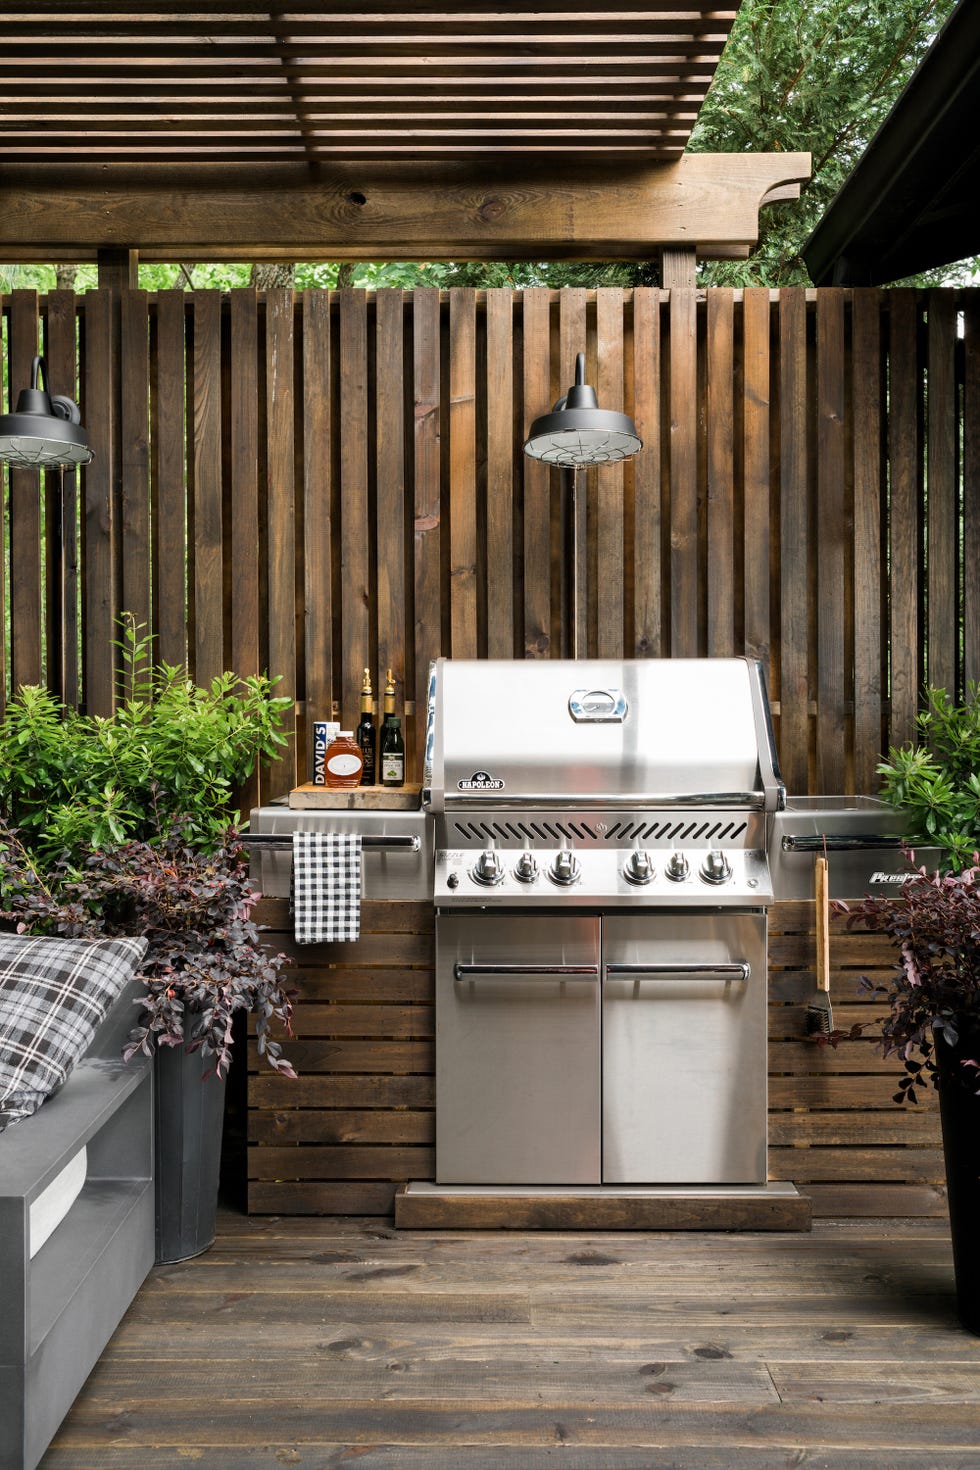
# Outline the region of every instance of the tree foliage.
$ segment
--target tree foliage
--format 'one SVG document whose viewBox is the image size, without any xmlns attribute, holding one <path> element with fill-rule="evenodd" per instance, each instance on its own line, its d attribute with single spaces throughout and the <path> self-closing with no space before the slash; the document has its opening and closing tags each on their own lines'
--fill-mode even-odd
<svg viewBox="0 0 980 1470">
<path fill-rule="evenodd" d="M 800 252 L 813 228 L 874 135 L 956 0 L 874 0 L 856 5 L 853 0 L 743 0 L 729 41 L 692 135 L 689 151 L 734 152 L 811 152 L 813 173 L 798 202 L 770 207 L 762 212 L 759 246 L 747 262 L 710 262 L 701 269 L 705 284 L 782 286 L 810 284 Z"/>
</svg>

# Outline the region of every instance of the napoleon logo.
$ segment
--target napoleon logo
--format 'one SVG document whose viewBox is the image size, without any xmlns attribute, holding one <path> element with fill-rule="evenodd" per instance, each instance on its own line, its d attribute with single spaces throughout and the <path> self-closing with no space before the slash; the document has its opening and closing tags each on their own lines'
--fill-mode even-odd
<svg viewBox="0 0 980 1470">
<path fill-rule="evenodd" d="M 457 782 L 457 790 L 468 792 L 498 791 L 503 789 L 505 784 L 503 779 L 497 778 L 484 771 L 476 771 L 471 778 L 462 779 Z"/>
</svg>

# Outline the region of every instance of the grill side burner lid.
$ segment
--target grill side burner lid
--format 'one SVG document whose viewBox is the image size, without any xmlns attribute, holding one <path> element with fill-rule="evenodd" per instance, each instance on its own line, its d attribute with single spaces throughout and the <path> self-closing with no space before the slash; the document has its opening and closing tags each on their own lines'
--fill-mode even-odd
<svg viewBox="0 0 980 1470">
<path fill-rule="evenodd" d="M 424 804 L 434 812 L 458 805 L 499 807 L 750 807 L 770 811 L 782 809 L 786 795 L 779 773 L 761 664 L 751 659 L 550 660 L 440 660 L 431 667 Z"/>
</svg>

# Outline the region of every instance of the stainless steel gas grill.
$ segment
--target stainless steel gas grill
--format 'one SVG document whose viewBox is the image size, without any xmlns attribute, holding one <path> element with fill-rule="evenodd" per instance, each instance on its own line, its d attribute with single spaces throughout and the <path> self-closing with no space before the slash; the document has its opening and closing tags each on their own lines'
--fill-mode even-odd
<svg viewBox="0 0 980 1470">
<path fill-rule="evenodd" d="M 549 661 L 545 662 L 437 661 L 431 683 L 425 804 L 433 816 L 435 842 L 437 1093 L 437 1181 L 473 1185 L 759 1185 L 766 1181 L 766 907 L 773 897 L 766 851 L 771 816 L 785 804 L 760 666 L 750 660 Z"/>
</svg>

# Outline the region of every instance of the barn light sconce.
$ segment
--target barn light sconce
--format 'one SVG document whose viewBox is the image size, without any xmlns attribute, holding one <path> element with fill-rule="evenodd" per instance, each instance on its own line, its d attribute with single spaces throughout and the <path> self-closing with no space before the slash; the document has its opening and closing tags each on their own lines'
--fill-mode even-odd
<svg viewBox="0 0 980 1470">
<path fill-rule="evenodd" d="M 0 461 L 19 466 L 44 468 L 86 465 L 94 458 L 85 430 L 81 427 L 79 409 L 74 400 L 63 396 L 53 396 L 40 385 L 41 375 L 47 382 L 47 371 L 42 357 L 34 356 L 32 364 L 32 386 L 19 392 L 16 412 L 0 415 Z"/>
<path fill-rule="evenodd" d="M 575 383 L 554 405 L 551 412 L 535 419 L 523 450 L 529 457 L 571 470 L 620 461 L 633 456 L 643 447 L 632 419 L 621 412 L 599 409 L 595 390 L 585 383 L 585 353 L 578 353 L 576 360 Z"/>
</svg>

